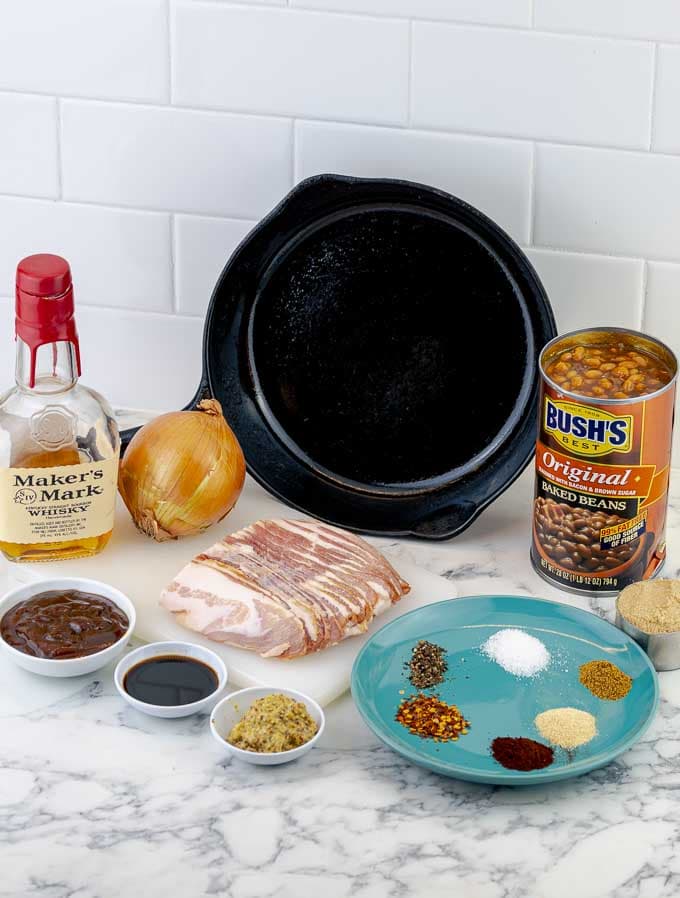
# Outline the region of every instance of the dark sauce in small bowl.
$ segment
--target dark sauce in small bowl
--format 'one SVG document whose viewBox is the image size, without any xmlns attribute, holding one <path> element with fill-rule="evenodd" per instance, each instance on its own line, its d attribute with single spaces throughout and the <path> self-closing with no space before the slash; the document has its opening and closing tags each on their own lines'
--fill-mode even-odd
<svg viewBox="0 0 680 898">
<path fill-rule="evenodd" d="M 145 703 L 162 706 L 178 706 L 190 704 L 202 700 L 217 691 L 219 684 L 219 676 L 208 664 L 195 658 L 179 655 L 160 655 L 143 660 L 128 670 L 123 679 L 123 689 L 133 698 Z"/>
<path fill-rule="evenodd" d="M 122 638 L 129 629 L 130 622 L 126 614 L 111 600 L 102 596 L 73 589 L 61 590 L 47 590 L 17 604 L 4 613 L 0 626 L 0 636 L 9 645 L 25 654 L 44 659 L 61 660 L 85 657 L 108 648 Z"/>
</svg>

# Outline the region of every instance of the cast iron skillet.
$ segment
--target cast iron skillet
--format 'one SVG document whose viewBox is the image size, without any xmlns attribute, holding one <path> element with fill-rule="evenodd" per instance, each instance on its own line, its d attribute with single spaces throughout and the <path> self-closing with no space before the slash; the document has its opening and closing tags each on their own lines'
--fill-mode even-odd
<svg viewBox="0 0 680 898">
<path fill-rule="evenodd" d="M 494 222 L 468 204 L 441 191 L 415 183 L 324 175 L 303 180 L 245 239 L 228 262 L 213 292 L 204 329 L 204 373 L 191 407 L 208 395 L 218 399 L 244 450 L 249 472 L 267 489 L 288 504 L 324 520 L 366 533 L 443 539 L 459 533 L 520 474 L 534 450 L 538 352 L 557 333 L 550 305 L 537 275 L 521 250 Z M 122 435 L 125 446 L 134 431 Z"/>
</svg>

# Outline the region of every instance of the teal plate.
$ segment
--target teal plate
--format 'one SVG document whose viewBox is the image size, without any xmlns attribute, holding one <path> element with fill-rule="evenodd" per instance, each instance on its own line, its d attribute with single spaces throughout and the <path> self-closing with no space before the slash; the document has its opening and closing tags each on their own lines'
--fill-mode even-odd
<svg viewBox="0 0 680 898">
<path fill-rule="evenodd" d="M 518 596 L 478 596 L 438 602 L 409 612 L 378 630 L 364 645 L 353 666 L 351 686 L 353 698 L 364 720 L 382 742 L 414 763 L 444 775 L 470 781 L 502 785 L 545 783 L 574 777 L 606 765 L 629 748 L 642 736 L 655 715 L 658 703 L 658 679 L 653 666 L 641 648 L 624 633 L 598 616 L 561 603 Z M 402 698 L 414 693 L 404 668 L 414 644 L 424 638 L 445 648 L 449 667 L 446 681 L 434 690 L 443 700 L 457 705 L 470 724 L 469 733 L 454 742 L 439 743 L 413 735 L 394 719 Z M 569 706 L 595 714 L 599 734 L 590 742 L 569 753 L 557 748 L 552 765 L 539 771 L 522 772 L 504 769 L 490 754 L 490 744 L 496 736 L 522 736 L 545 742 L 532 724 L 536 715 L 546 709 Z M 482 654 L 479 647 L 491 634 L 503 627 L 518 627 L 543 641 L 552 657 L 548 667 L 533 678 L 516 677 Z M 632 689 L 624 699 L 615 701 L 600 700 L 579 683 L 579 667 L 586 661 L 608 659 L 634 679 Z"/>
</svg>

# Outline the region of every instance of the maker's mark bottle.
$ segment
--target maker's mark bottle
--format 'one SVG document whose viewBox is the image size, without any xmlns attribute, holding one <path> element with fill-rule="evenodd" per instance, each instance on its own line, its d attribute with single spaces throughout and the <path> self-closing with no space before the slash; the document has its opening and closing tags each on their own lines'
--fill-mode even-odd
<svg viewBox="0 0 680 898">
<path fill-rule="evenodd" d="M 109 405 L 99 394 L 79 384 L 80 356 L 74 313 L 72 278 L 68 262 L 57 255 L 41 254 L 27 257 L 18 264 L 16 283 L 16 386 L 0 397 L 0 551 L 11 561 L 49 561 L 98 554 L 106 545 L 113 529 L 120 444 L 118 429 Z"/>
</svg>

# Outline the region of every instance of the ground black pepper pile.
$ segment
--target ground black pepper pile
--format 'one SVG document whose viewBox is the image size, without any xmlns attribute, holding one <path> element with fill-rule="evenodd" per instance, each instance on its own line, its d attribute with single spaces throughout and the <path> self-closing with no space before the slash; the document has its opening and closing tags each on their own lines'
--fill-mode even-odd
<svg viewBox="0 0 680 898">
<path fill-rule="evenodd" d="M 413 686 L 419 689 L 429 688 L 443 682 L 448 666 L 445 656 L 445 651 L 442 647 L 421 639 L 412 650 L 412 658 L 404 665 L 409 671 L 409 679 Z"/>
</svg>

